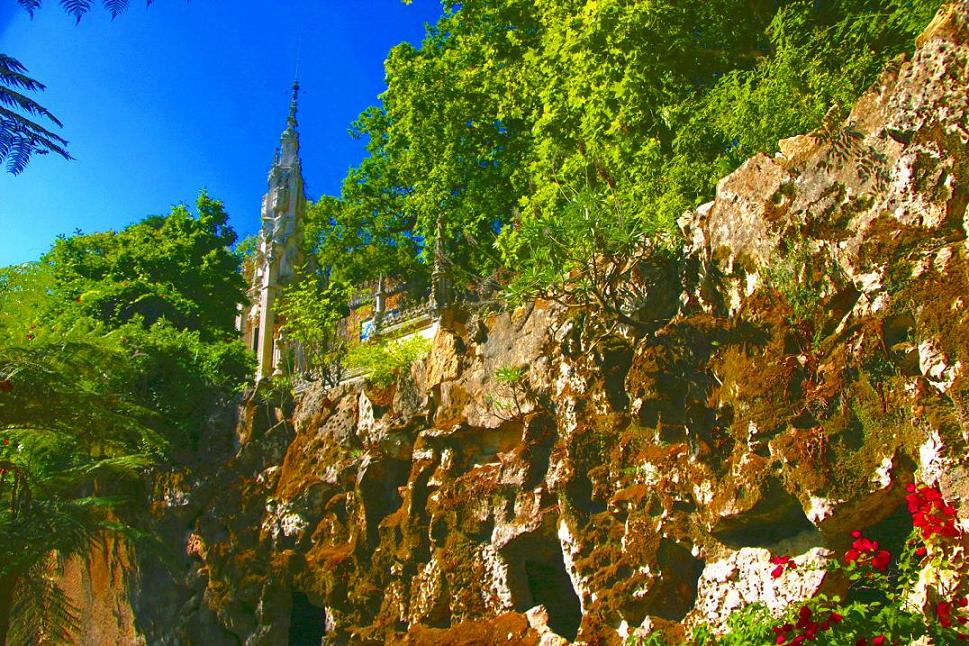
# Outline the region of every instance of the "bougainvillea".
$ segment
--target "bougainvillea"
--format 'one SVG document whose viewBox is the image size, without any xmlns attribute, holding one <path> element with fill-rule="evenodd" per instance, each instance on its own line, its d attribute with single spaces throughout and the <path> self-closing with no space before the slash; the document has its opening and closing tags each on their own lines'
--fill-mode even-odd
<svg viewBox="0 0 969 646">
<path fill-rule="evenodd" d="M 847 565 L 852 565 L 858 567 L 868 565 L 880 572 L 885 572 L 891 560 L 891 554 L 888 550 L 880 549 L 879 542 L 863 537 L 860 531 L 856 530 L 850 534 L 854 540 L 851 547 L 843 556 L 843 562 Z"/>
<path fill-rule="evenodd" d="M 794 646 L 802 644 L 872 646 L 899 646 L 916 642 L 930 644 L 955 644 L 969 642 L 969 582 L 965 576 L 969 569 L 966 559 L 965 533 L 959 524 L 956 509 L 946 502 L 938 486 L 909 484 L 907 488 L 906 504 L 912 520 L 912 533 L 896 554 L 860 530 L 851 531 L 849 547 L 837 558 L 831 559 L 825 568 L 829 574 L 846 579 L 849 585 L 846 597 L 821 594 L 788 607 L 781 618 L 771 620 L 769 615 L 747 612 L 742 616 L 751 618 L 742 627 L 748 635 L 763 635 L 777 645 Z M 781 554 L 770 557 L 770 577 L 776 580 L 799 567 L 791 555 Z M 728 636 L 716 637 L 694 633 L 694 643 L 711 646 L 742 643 Z M 727 621 L 733 630 L 738 622 Z"/>
<path fill-rule="evenodd" d="M 793 570 L 797 568 L 797 564 L 793 560 L 791 556 L 787 555 L 779 555 L 771 558 L 770 562 L 776 566 L 771 572 L 772 578 L 780 578 L 786 570 Z"/>
</svg>

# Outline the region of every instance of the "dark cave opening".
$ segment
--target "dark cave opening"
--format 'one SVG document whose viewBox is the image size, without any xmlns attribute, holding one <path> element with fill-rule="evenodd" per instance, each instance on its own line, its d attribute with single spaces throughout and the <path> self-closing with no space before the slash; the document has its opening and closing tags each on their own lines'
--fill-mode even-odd
<svg viewBox="0 0 969 646">
<path fill-rule="evenodd" d="M 320 646 L 325 635 L 326 625 L 326 615 L 324 610 L 312 604 L 306 594 L 296 590 L 292 597 L 292 605 L 288 637 L 288 646 Z"/>
<path fill-rule="evenodd" d="M 582 618 L 580 604 L 572 583 L 565 569 L 560 553 L 557 561 L 536 561 L 526 560 L 524 566 L 529 589 L 534 605 L 543 605 L 546 609 L 549 617 L 548 624 L 553 631 L 571 641 L 575 640 Z"/>
<path fill-rule="evenodd" d="M 760 499 L 750 508 L 733 516 L 721 518 L 712 532 L 721 542 L 732 547 L 752 546 L 761 547 L 768 547 L 781 540 L 792 537 L 803 532 L 817 532 L 816 528 L 807 517 L 798 499 L 784 489 L 783 485 L 775 477 L 769 477 L 762 485 Z"/>
<path fill-rule="evenodd" d="M 407 482 L 410 470 L 410 461 L 385 458 L 370 465 L 360 481 L 360 485 L 366 519 L 366 533 L 369 547 L 372 551 L 379 543 L 379 524 L 387 516 L 399 509 L 402 503 L 399 488 Z"/>
<path fill-rule="evenodd" d="M 554 535 L 544 534 L 527 534 L 516 539 L 503 550 L 503 555 L 509 567 L 509 585 L 516 611 L 523 612 L 538 605 L 544 606 L 548 615 L 548 625 L 554 632 L 570 641 L 575 640 L 582 618 L 580 602 L 565 566 L 560 544 Z"/>
</svg>

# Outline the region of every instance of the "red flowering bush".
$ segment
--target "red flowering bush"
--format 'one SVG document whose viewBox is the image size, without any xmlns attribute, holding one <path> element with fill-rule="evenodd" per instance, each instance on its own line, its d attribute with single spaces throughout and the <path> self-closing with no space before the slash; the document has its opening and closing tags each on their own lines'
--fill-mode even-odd
<svg viewBox="0 0 969 646">
<path fill-rule="evenodd" d="M 955 526 L 956 511 L 952 506 L 945 503 L 938 488 L 926 486 L 918 487 L 910 483 L 906 488 L 907 492 L 906 501 L 908 509 L 912 516 L 913 524 L 919 531 L 922 538 L 927 540 L 934 536 L 946 538 L 957 538 L 962 532 Z"/>
<path fill-rule="evenodd" d="M 817 616 L 809 605 L 802 605 L 798 611 L 798 617 L 796 623 L 788 623 L 771 628 L 776 635 L 775 644 L 802 644 L 806 641 L 817 641 L 819 634 L 826 632 L 834 625 L 841 623 L 845 619 L 840 613 L 833 611 L 828 613 L 824 620 L 817 622 Z"/>
<path fill-rule="evenodd" d="M 885 572 L 891 560 L 891 554 L 886 550 L 879 548 L 879 543 L 862 536 L 860 531 L 854 530 L 851 535 L 854 540 L 850 549 L 843 555 L 843 561 L 846 566 L 863 567 L 868 565 L 880 572 Z"/>
<path fill-rule="evenodd" d="M 748 643 L 762 643 L 769 640 L 778 645 L 818 644 L 868 646 L 901 646 L 927 636 L 935 644 L 969 643 L 969 599 L 964 574 L 969 571 L 969 562 L 964 560 L 964 534 L 957 522 L 956 509 L 945 501 L 938 487 L 908 485 L 906 502 L 914 526 L 908 541 L 896 555 L 860 530 L 851 531 L 851 543 L 840 558 L 830 560 L 826 569 L 831 573 L 842 572 L 850 582 L 848 599 L 819 595 L 789 608 L 779 623 L 775 619 L 767 626 L 743 626 L 746 635 L 764 635 Z M 772 580 L 798 567 L 790 555 L 777 555 L 770 559 Z M 741 643 L 729 637 L 695 640 L 696 644 L 707 646 Z M 944 576 L 932 576 L 920 582 L 920 574 L 927 566 L 948 573 Z M 916 594 L 919 585 L 926 586 L 925 581 L 935 582 Z M 764 616 L 748 612 L 745 616 L 754 618 Z"/>
</svg>

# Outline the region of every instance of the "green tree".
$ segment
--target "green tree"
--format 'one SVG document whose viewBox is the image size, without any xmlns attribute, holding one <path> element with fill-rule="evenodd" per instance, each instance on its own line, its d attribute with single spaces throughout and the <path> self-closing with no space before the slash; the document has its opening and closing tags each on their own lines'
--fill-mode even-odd
<svg viewBox="0 0 969 646">
<path fill-rule="evenodd" d="M 533 128 L 533 144 L 528 154 L 529 190 L 520 196 L 521 215 L 513 226 L 504 228 L 498 241 L 507 267 L 516 271 L 514 293 L 538 295 L 548 291 L 589 296 L 608 291 L 612 273 L 598 272 L 607 279 L 594 290 L 580 289 L 589 265 L 613 267 L 627 263 L 630 240 L 650 240 L 653 249 L 676 248 L 680 237 L 674 221 L 686 210 L 712 197 L 716 182 L 755 152 L 774 150 L 779 139 L 817 128 L 832 105 L 850 105 L 894 55 L 907 49 L 941 3 L 935 0 L 917 2 L 850 0 L 826 2 L 630 2 L 606 0 L 595 3 L 558 1 L 541 4 L 542 49 L 534 53 L 528 75 L 538 78 L 540 114 Z M 582 194 L 605 195 L 621 207 L 600 212 L 592 231 L 579 238 L 584 210 L 572 204 Z M 558 274 L 546 267 L 562 258 Z M 579 277 L 579 286 L 562 279 L 567 275 Z M 579 302 L 601 307 L 597 298 Z"/>
<path fill-rule="evenodd" d="M 184 205 L 175 206 L 168 216 L 152 216 L 123 230 L 60 238 L 42 259 L 53 271 L 55 290 L 65 303 L 81 305 L 73 311 L 115 326 L 137 318 L 147 327 L 164 318 L 177 329 L 197 331 L 203 341 L 234 339 L 236 307 L 245 300 L 245 285 L 238 271 L 240 259 L 229 250 L 237 236 L 230 226 L 222 203 L 209 197 L 203 192 L 196 201 L 197 216 L 193 216 Z"/>
<path fill-rule="evenodd" d="M 666 254 L 680 245 L 676 218 L 712 196 L 716 181 L 756 152 L 774 150 L 778 139 L 815 129 L 833 105 L 849 106 L 895 54 L 911 49 L 914 38 L 941 4 L 940 0 L 706 1 L 551 0 L 539 3 L 522 0 L 473 0 L 462 3 L 443 1 L 445 13 L 417 48 L 405 43 L 393 49 L 386 62 L 387 91 L 355 123 L 355 133 L 369 138 L 367 159 L 347 176 L 340 199 L 325 201 L 319 265 L 345 271 L 348 279 L 373 278 L 386 267 L 409 275 L 413 254 L 421 253 L 425 275 L 440 223 L 452 273 L 467 284 L 502 268 L 514 298 L 553 296 L 608 310 L 622 320 L 622 308 L 614 305 L 629 298 L 615 288 L 629 273 L 629 253 Z"/>
<path fill-rule="evenodd" d="M 339 328 L 339 324 L 347 314 L 347 307 L 352 291 L 350 284 L 333 279 L 324 280 L 317 276 L 310 275 L 285 288 L 277 310 L 283 318 L 288 337 L 300 343 L 309 370 L 331 385 L 336 386 L 343 377 L 342 361 L 346 351 L 347 340 Z"/>
<path fill-rule="evenodd" d="M 231 328 L 242 290 L 237 257 L 227 248 L 235 239 L 220 203 L 202 195 L 195 218 L 183 207 L 175 207 L 169 216 L 149 218 L 122 231 L 60 238 L 41 262 L 0 269 L 0 533 L 0 642 L 35 643 L 39 636 L 65 636 L 71 629 L 74 613 L 55 583 L 58 563 L 71 556 L 84 556 L 107 531 L 139 534 L 124 519 L 133 517 L 128 504 L 137 480 L 151 465 L 191 462 L 213 412 L 226 405 L 253 370 L 253 359 Z"/>
<path fill-rule="evenodd" d="M 142 405 L 162 414 L 157 429 L 172 441 L 173 458 L 189 460 L 197 448 L 209 415 L 228 400 L 252 373 L 252 356 L 238 339 L 234 324 L 238 306 L 245 298 L 243 280 L 238 271 L 240 260 L 229 248 L 237 239 L 221 203 L 203 194 L 198 198 L 196 217 L 183 206 L 175 206 L 168 216 L 153 216 L 119 231 L 77 235 L 59 239 L 41 261 L 48 271 L 50 298 L 44 301 L 44 323 L 33 332 L 39 338 L 49 333 L 55 335 L 83 320 L 115 330 L 134 370 L 126 386 Z"/>
<path fill-rule="evenodd" d="M 435 246 L 440 217 L 444 235 L 445 253 L 456 276 L 468 280 L 491 273 L 501 262 L 493 246 L 498 230 L 512 219 L 520 193 L 525 189 L 526 175 L 522 157 L 529 137 L 531 112 L 520 103 L 530 95 L 508 89 L 521 84 L 525 54 L 540 37 L 532 3 L 521 0 L 492 0 L 462 4 L 445 2 L 445 15 L 427 34 L 419 49 L 405 43 L 393 48 L 386 62 L 388 90 L 380 96 L 381 106 L 367 109 L 353 127 L 356 135 L 368 137 L 368 158 L 349 174 L 343 186 L 341 208 L 333 220 L 346 241 L 381 241 L 373 250 L 395 250 L 396 266 L 426 275 L 430 252 Z M 421 253 L 424 266 L 413 266 L 414 253 Z M 360 248 L 348 243 L 344 249 Z"/>
</svg>

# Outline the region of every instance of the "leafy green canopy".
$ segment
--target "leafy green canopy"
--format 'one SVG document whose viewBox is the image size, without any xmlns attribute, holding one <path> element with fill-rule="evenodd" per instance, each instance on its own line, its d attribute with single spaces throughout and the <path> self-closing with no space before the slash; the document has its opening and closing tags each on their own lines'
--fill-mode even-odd
<svg viewBox="0 0 969 646">
<path fill-rule="evenodd" d="M 283 318 L 287 332 L 292 339 L 298 342 L 311 371 L 331 385 L 337 385 L 342 377 L 341 359 L 347 344 L 347 339 L 339 333 L 338 324 L 348 313 L 348 303 L 351 297 L 352 290 L 349 284 L 337 279 L 323 280 L 311 275 L 286 287 L 278 304 L 278 312 Z"/>
<path fill-rule="evenodd" d="M 0 643 L 9 637 L 17 643 L 34 643 L 33 630 L 55 635 L 70 627 L 72 612 L 52 582 L 58 557 L 85 554 L 105 530 L 126 530 L 123 493 L 131 491 L 131 481 L 151 465 L 192 459 L 219 404 L 230 398 L 252 372 L 252 357 L 235 337 L 232 322 L 244 292 L 237 258 L 227 247 L 236 239 L 221 204 L 203 194 L 197 202 L 197 217 L 180 205 L 167 216 L 152 217 L 121 231 L 61 238 L 40 262 L 0 269 L 0 535 Z"/>
<path fill-rule="evenodd" d="M 202 193 L 197 202 L 198 217 L 193 217 L 184 205 L 175 206 L 169 215 L 150 217 L 119 232 L 109 232 L 60 238 L 42 260 L 53 269 L 55 294 L 65 303 L 75 302 L 79 307 L 71 306 L 72 314 L 84 316 L 116 326 L 139 317 L 147 326 L 163 318 L 177 329 L 197 331 L 203 341 L 223 340 L 235 337 L 234 322 L 237 304 L 243 302 L 245 286 L 238 271 L 239 261 L 227 248 L 236 241 L 236 234 L 228 224 L 222 203 Z"/>
<path fill-rule="evenodd" d="M 622 258 L 632 240 L 648 237 L 661 246 L 676 247 L 679 233 L 674 220 L 686 210 L 711 197 L 716 181 L 755 152 L 774 150 L 778 139 L 817 128 L 833 104 L 843 113 L 892 57 L 908 49 L 940 5 L 940 0 L 654 0 L 646 3 L 623 0 L 471 0 L 461 3 L 444 1 L 445 14 L 417 48 L 405 43 L 394 48 L 386 61 L 387 92 L 354 123 L 354 134 L 369 138 L 367 158 L 347 175 L 339 201 L 330 197 L 316 207 L 316 232 L 312 237 L 322 266 L 355 281 L 382 273 L 426 274 L 427 256 L 442 217 L 447 259 L 466 284 L 502 268 L 516 281 L 515 292 L 522 297 L 562 285 L 565 276 L 584 275 L 590 253 Z M 592 250 L 571 218 L 590 214 L 579 202 L 614 205 L 590 215 L 604 228 Z"/>
</svg>

